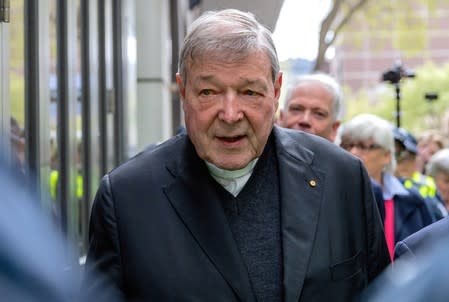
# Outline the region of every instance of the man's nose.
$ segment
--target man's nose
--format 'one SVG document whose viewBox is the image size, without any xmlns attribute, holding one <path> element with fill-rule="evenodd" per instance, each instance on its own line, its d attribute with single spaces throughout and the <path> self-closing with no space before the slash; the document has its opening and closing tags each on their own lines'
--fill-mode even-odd
<svg viewBox="0 0 449 302">
<path fill-rule="evenodd" d="M 240 101 L 236 95 L 236 94 L 232 93 L 228 93 L 222 102 L 222 107 L 219 114 L 219 118 L 223 121 L 227 123 L 234 123 L 239 121 L 243 118 L 243 114 Z"/>
<path fill-rule="evenodd" d="M 359 158 L 361 158 L 363 156 L 363 152 L 360 148 L 355 145 L 353 146 L 349 149 L 348 150 L 350 153 Z"/>
<path fill-rule="evenodd" d="M 298 124 L 302 126 L 300 127 L 309 127 L 311 126 L 310 121 L 310 113 L 306 111 L 302 113 L 299 118 L 299 122 Z"/>
<path fill-rule="evenodd" d="M 303 112 L 301 116 L 301 122 L 309 124 L 310 122 L 310 117 L 311 119 L 310 112 L 306 110 L 306 111 Z"/>
</svg>

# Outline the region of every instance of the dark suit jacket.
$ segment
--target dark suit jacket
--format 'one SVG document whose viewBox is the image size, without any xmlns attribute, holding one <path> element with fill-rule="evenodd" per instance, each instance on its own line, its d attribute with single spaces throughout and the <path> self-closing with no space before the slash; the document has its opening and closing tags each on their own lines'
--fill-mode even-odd
<svg viewBox="0 0 449 302">
<path fill-rule="evenodd" d="M 93 205 L 90 229 L 90 245 L 86 265 L 88 270 L 95 267 L 109 274 L 130 300 L 161 301 L 255 301 L 248 276 L 221 205 L 217 201 L 217 195 L 204 162 L 198 157 L 190 140 L 183 133 L 154 149 L 140 154 L 104 177 Z M 283 257 L 283 279 L 284 301 L 347 301 L 364 287 L 388 265 L 389 258 L 379 215 L 373 196 L 369 178 L 359 160 L 323 139 L 302 132 L 282 129 L 275 127 L 273 131 L 279 166 Z"/>
<path fill-rule="evenodd" d="M 449 263 L 448 259 L 449 249 L 449 216 L 430 225 L 411 235 L 402 241 L 398 242 L 395 249 L 395 261 L 390 269 L 386 269 L 384 273 L 372 283 L 369 287 L 363 294 L 360 301 L 367 302 L 399 301 L 416 302 L 426 301 L 439 302 L 448 301 L 449 293 L 449 289 L 447 285 L 449 278 Z"/>
<path fill-rule="evenodd" d="M 378 208 L 382 223 L 384 223 L 385 217 L 385 203 L 383 198 L 383 194 L 381 186 L 375 182 L 376 181 L 371 180 L 371 183 L 375 200 L 376 203 Z"/>
<path fill-rule="evenodd" d="M 449 236 L 449 217 L 446 217 L 430 225 L 409 236 L 403 240 L 397 243 L 395 249 L 395 258 L 398 258 L 402 256 L 413 256 L 423 250 L 430 249 L 434 246 L 434 244 L 442 240 L 443 239 L 447 240 Z"/>
<path fill-rule="evenodd" d="M 410 194 L 402 195 L 394 195 L 395 207 L 395 240 L 398 242 L 436 221 L 424 199 L 410 191 L 407 192 Z"/>
</svg>

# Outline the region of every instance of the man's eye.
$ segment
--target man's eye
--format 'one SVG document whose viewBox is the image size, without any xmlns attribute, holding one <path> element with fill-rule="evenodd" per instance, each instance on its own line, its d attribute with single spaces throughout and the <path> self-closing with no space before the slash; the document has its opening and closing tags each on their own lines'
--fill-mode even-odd
<svg viewBox="0 0 449 302">
<path fill-rule="evenodd" d="M 302 107 L 298 107 L 292 106 L 293 107 L 289 107 L 289 111 L 299 112 L 304 110 L 303 109 Z"/>
<path fill-rule="evenodd" d="M 200 91 L 200 94 L 206 96 L 212 95 L 212 90 L 208 89 L 204 89 Z"/>
<path fill-rule="evenodd" d="M 259 95 L 255 92 L 251 90 L 246 90 L 245 93 L 246 95 L 251 96 L 256 96 Z"/>
</svg>

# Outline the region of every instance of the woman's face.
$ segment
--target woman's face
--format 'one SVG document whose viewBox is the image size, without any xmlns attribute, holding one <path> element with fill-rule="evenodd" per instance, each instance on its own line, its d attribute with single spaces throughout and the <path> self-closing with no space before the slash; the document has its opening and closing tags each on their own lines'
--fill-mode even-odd
<svg viewBox="0 0 449 302">
<path fill-rule="evenodd" d="M 442 198 L 445 203 L 447 208 L 449 208 L 449 175 L 443 172 L 437 172 L 435 176 L 434 177 L 435 183 L 440 194 Z"/>
<path fill-rule="evenodd" d="M 421 157 L 421 160 L 424 162 L 422 163 L 427 163 L 429 160 L 433 155 L 434 154 L 441 149 L 439 145 L 436 143 L 431 141 L 431 142 L 424 143 L 418 144 L 418 157 Z"/>
<path fill-rule="evenodd" d="M 368 172 L 369 176 L 377 180 L 379 179 L 384 169 L 390 162 L 391 158 L 391 154 L 390 150 L 386 150 L 381 146 L 375 143 L 371 138 L 367 140 L 360 141 L 342 140 L 341 146 L 348 151 L 362 160 Z"/>
</svg>

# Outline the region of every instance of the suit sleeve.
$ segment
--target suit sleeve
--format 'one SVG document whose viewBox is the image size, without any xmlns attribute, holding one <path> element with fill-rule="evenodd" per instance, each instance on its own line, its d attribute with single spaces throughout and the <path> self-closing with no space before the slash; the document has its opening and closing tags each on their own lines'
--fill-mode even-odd
<svg viewBox="0 0 449 302">
<path fill-rule="evenodd" d="M 370 179 L 362 163 L 360 161 L 360 167 L 362 171 L 364 198 L 364 204 L 366 216 L 367 248 L 367 265 L 369 282 L 377 276 L 390 264 L 390 258 L 385 238 L 382 221 L 380 217 L 379 210 L 374 198 Z"/>
<path fill-rule="evenodd" d="M 119 290 L 123 288 L 121 270 L 119 240 L 114 203 L 110 180 L 107 174 L 102 180 L 93 204 L 89 228 L 89 247 L 86 262 L 86 279 L 91 279 L 94 275 L 96 281 L 105 283 L 102 287 L 112 288 Z M 92 284 L 86 284 L 87 287 L 92 286 Z"/>
<path fill-rule="evenodd" d="M 394 258 L 396 259 L 403 256 L 404 255 L 414 255 L 414 254 L 407 244 L 406 245 L 405 241 L 400 241 L 396 244 L 395 249 Z"/>
</svg>

